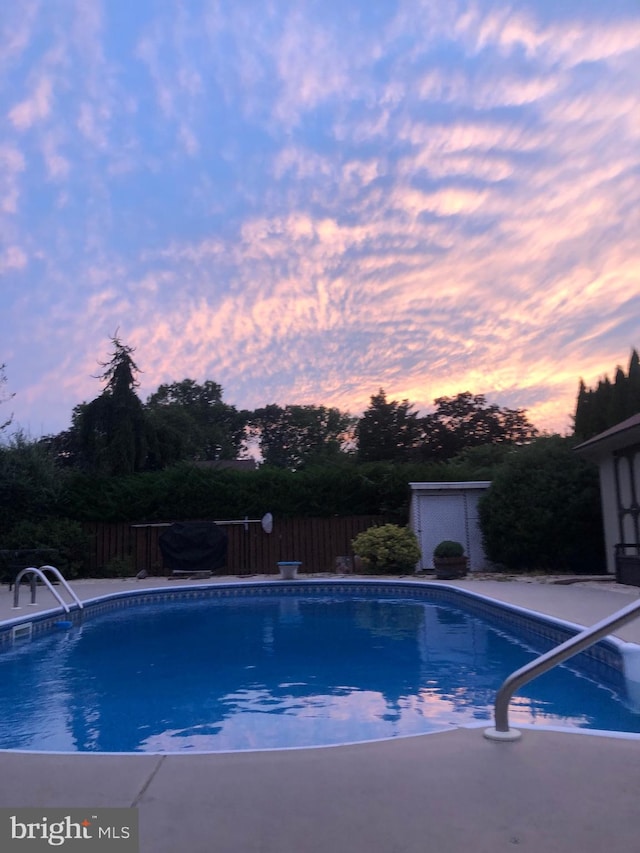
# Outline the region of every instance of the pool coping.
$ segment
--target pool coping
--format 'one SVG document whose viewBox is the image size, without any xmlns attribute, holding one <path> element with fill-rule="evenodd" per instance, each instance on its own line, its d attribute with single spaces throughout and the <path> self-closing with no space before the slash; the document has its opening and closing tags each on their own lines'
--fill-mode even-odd
<svg viewBox="0 0 640 853">
<path fill-rule="evenodd" d="M 342 578 L 330 579 L 301 578 L 293 580 L 244 580 L 210 584 L 202 583 L 186 585 L 180 584 L 169 588 L 158 586 L 115 591 L 83 599 L 81 608 L 74 604 L 70 605 L 68 613 L 58 606 L 31 614 L 24 614 L 8 619 L 0 620 L 0 650 L 9 639 L 13 627 L 30 623 L 41 628 L 36 634 L 53 628 L 57 622 L 77 620 L 79 616 L 91 611 L 103 612 L 107 609 L 115 609 L 115 605 L 125 606 L 126 601 L 147 603 L 154 598 L 169 599 L 186 599 L 228 597 L 230 592 L 249 591 L 253 589 L 269 590 L 276 594 L 298 594 L 303 588 L 318 589 L 325 587 L 352 589 L 358 586 L 372 588 L 379 587 L 385 591 L 395 588 L 430 594 L 417 597 L 442 596 L 443 600 L 461 598 L 468 603 L 477 602 L 491 612 L 516 614 L 537 626 L 542 625 L 560 631 L 564 638 L 584 630 L 584 625 L 454 585 L 444 585 L 433 581 L 426 581 L 367 578 Z M 640 650 L 640 645 L 613 636 L 609 636 L 598 643 L 607 644 L 620 651 L 628 647 Z"/>
</svg>

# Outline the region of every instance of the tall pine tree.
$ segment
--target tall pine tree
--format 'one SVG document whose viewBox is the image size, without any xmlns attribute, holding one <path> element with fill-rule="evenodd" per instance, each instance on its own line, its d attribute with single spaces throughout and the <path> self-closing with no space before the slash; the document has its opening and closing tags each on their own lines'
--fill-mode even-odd
<svg viewBox="0 0 640 853">
<path fill-rule="evenodd" d="M 136 375 L 139 370 L 132 357 L 134 350 L 121 342 L 115 335 L 112 339 L 113 351 L 110 361 L 101 364 L 105 371 L 98 377 L 105 383 L 104 391 L 91 402 L 78 406 L 74 415 L 74 426 L 77 432 L 81 459 L 86 467 L 97 472 L 109 475 L 123 475 L 142 470 L 145 466 L 148 446 L 147 435 L 147 422 L 142 404 L 135 392 L 138 385 Z"/>
<path fill-rule="evenodd" d="M 640 360 L 637 350 L 633 348 L 627 375 L 619 365 L 616 369 L 613 383 L 607 376 L 600 380 L 594 389 L 588 389 L 581 378 L 579 388 L 574 419 L 574 434 L 580 441 L 584 441 L 640 412 Z"/>
<path fill-rule="evenodd" d="M 387 401 L 385 391 L 381 388 L 378 393 L 370 398 L 370 405 L 358 422 L 355 431 L 358 449 L 358 461 L 365 462 L 391 461 L 396 462 L 407 461 L 413 458 L 422 440 L 423 430 L 417 415 L 409 401 Z"/>
<path fill-rule="evenodd" d="M 628 391 L 627 398 L 627 410 L 626 417 L 629 417 L 636 413 L 640 412 L 640 358 L 636 349 L 634 349 L 631 356 L 627 380 Z"/>
</svg>

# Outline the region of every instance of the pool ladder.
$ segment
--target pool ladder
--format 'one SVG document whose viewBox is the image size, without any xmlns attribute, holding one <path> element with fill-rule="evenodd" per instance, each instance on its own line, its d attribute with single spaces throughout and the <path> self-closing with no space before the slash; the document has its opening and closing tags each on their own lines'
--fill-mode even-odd
<svg viewBox="0 0 640 853">
<path fill-rule="evenodd" d="M 36 605 L 36 598 L 37 580 L 39 580 L 45 585 L 60 604 L 66 613 L 70 613 L 70 607 L 55 588 L 46 575 L 50 573 L 61 585 L 73 600 L 73 602 L 79 609 L 83 609 L 83 604 L 76 594 L 71 588 L 61 573 L 56 567 L 49 565 L 44 565 L 39 568 L 33 567 L 28 567 L 21 570 L 17 576 L 14 583 L 14 594 L 13 609 L 20 609 L 19 604 L 19 599 L 20 583 L 24 577 L 30 576 L 31 597 L 30 605 Z"/>
<path fill-rule="evenodd" d="M 640 601 L 635 601 L 625 607 L 585 629 L 568 640 L 540 656 L 514 672 L 504 681 L 496 696 L 494 714 L 495 726 L 484 731 L 486 739 L 498 741 L 515 741 L 522 735 L 517 729 L 510 729 L 508 715 L 509 703 L 514 693 L 525 684 L 576 654 L 590 647 L 616 629 L 635 619 L 640 613 Z"/>
</svg>

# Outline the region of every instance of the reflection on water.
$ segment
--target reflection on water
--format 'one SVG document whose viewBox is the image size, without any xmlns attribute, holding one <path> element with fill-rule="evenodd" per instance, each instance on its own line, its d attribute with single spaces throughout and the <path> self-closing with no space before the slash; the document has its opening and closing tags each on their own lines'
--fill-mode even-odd
<svg viewBox="0 0 640 853">
<path fill-rule="evenodd" d="M 491 720 L 495 692 L 507 675 L 543 650 L 531 648 L 475 616 L 448 606 L 420 601 L 305 597 L 258 597 L 142 606 L 93 618 L 82 627 L 33 641 L 0 655 L 0 677 L 5 688 L 0 697 L 0 747 L 68 751 L 150 751 L 231 750 L 341 743 L 428 732 L 460 724 Z M 627 711 L 614 692 L 563 666 L 530 683 L 515 697 L 511 713 L 512 722 L 534 722 L 640 732 L 640 718 Z"/>
</svg>

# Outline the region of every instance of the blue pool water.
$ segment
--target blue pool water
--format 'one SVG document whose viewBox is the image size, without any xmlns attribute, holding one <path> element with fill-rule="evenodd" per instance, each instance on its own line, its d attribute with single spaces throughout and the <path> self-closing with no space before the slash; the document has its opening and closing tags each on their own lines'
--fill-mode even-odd
<svg viewBox="0 0 640 853">
<path fill-rule="evenodd" d="M 81 625 L 18 644 L 0 655 L 0 748 L 94 752 L 155 752 L 239 750 L 334 744 L 423 733 L 491 720 L 496 690 L 508 674 L 546 648 L 513 636 L 495 623 L 438 601 L 302 595 L 256 596 L 141 605 L 89 618 Z M 511 724 L 528 723 L 640 732 L 640 716 L 626 708 L 623 683 L 600 684 L 575 664 L 555 669 L 526 686 L 512 701 Z"/>
</svg>

